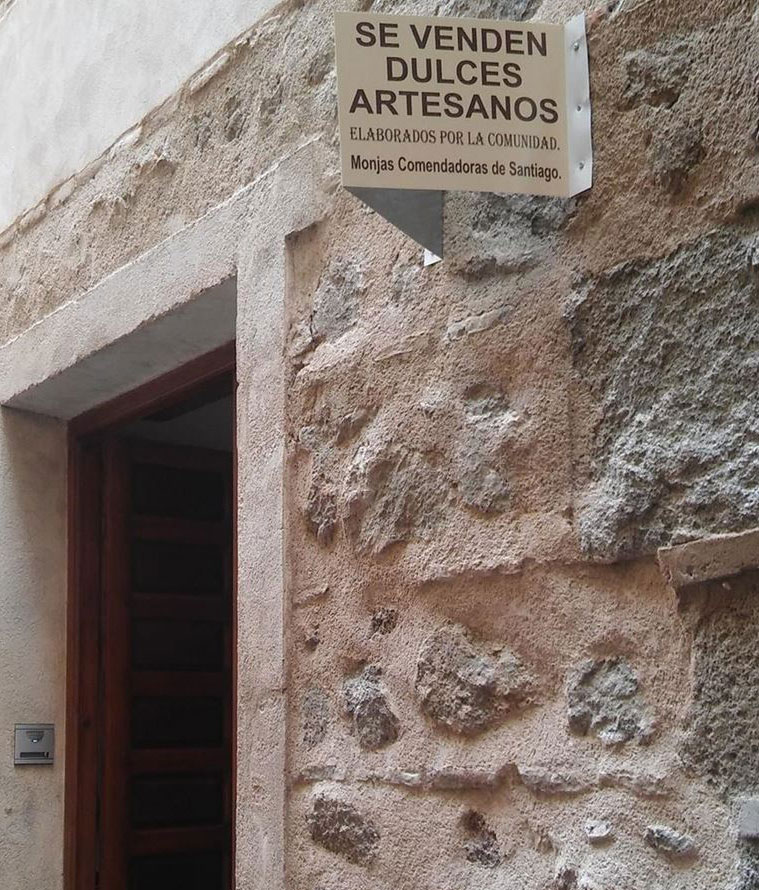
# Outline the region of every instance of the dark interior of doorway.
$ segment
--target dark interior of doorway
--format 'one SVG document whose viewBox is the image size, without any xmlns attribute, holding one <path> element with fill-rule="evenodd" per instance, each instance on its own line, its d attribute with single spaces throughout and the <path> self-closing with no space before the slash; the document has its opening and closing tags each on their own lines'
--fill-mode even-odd
<svg viewBox="0 0 759 890">
<path fill-rule="evenodd" d="M 75 572 L 85 594 L 72 606 L 81 624 L 73 640 L 77 652 L 76 691 L 68 690 L 77 703 L 76 771 L 80 780 L 76 791 L 67 783 L 67 841 L 67 887 L 77 890 L 230 890 L 232 884 L 234 789 L 234 372 L 229 367 L 214 375 L 211 361 L 206 377 L 177 388 L 175 375 L 164 388 L 153 382 L 153 397 L 143 392 L 102 413 L 106 423 L 98 428 L 96 416 L 72 424 Z M 95 833 L 93 842 L 87 838 L 87 825 Z M 77 617 L 70 612 L 69 631 Z"/>
</svg>

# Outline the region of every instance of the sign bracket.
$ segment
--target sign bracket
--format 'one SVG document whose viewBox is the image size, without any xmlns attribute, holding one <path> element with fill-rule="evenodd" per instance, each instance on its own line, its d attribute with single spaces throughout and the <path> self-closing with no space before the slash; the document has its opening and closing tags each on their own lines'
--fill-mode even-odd
<svg viewBox="0 0 759 890">
<path fill-rule="evenodd" d="M 443 191 L 360 187 L 348 187 L 347 190 L 357 197 L 396 227 L 439 258 L 443 258 Z"/>
</svg>

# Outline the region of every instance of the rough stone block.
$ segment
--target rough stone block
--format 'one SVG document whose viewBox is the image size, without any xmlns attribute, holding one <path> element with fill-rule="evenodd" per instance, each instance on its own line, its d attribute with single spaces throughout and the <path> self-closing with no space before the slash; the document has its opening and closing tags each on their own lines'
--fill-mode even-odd
<svg viewBox="0 0 759 890">
<path fill-rule="evenodd" d="M 571 731 L 581 735 L 596 734 L 606 745 L 618 744 L 635 739 L 646 741 L 652 731 L 639 695 L 639 685 L 637 677 L 629 664 L 620 658 L 587 660 L 571 673 L 567 686 L 568 720 Z"/>
<path fill-rule="evenodd" d="M 445 0 L 438 9 L 437 14 L 443 16 L 454 16 L 479 17 L 492 19 L 523 20 L 531 17 L 541 5 L 542 0 Z"/>
<path fill-rule="evenodd" d="M 371 618 L 370 627 L 370 636 L 380 635 L 383 636 L 389 634 L 396 628 L 398 621 L 398 612 L 396 609 L 383 607 L 374 612 Z"/>
<path fill-rule="evenodd" d="M 532 683 L 530 676 L 518 658 L 506 648 L 489 649 L 473 642 L 467 630 L 457 625 L 447 625 L 439 629 L 423 643 L 417 665 L 416 691 L 423 710 L 437 725 L 462 734 L 476 734 L 501 721 L 510 713 L 528 702 Z"/>
<path fill-rule="evenodd" d="M 751 795 L 759 790 L 759 724 L 756 717 L 759 712 L 759 617 L 759 574 L 752 572 L 732 582 L 732 591 L 723 595 L 723 607 L 700 620 L 693 645 L 693 695 L 687 736 L 683 746 L 683 758 L 690 769 L 706 778 L 724 795 Z"/>
<path fill-rule="evenodd" d="M 709 234 L 658 260 L 629 262 L 580 285 L 567 312 L 575 371 L 598 401 L 599 417 L 591 450 L 590 483 L 581 498 L 578 520 L 584 550 L 593 557 L 607 560 L 654 551 L 658 547 L 719 532 L 732 532 L 759 525 L 759 442 L 756 436 L 759 396 L 756 380 L 756 344 L 759 340 L 759 276 L 749 265 L 756 236 L 727 228 Z"/>
<path fill-rule="evenodd" d="M 487 868 L 495 868 L 501 863 L 503 858 L 499 848 L 496 833 L 487 823 L 484 816 L 475 810 L 468 810 L 462 818 L 462 824 L 467 835 L 467 839 L 464 845 L 467 860 Z"/>
<path fill-rule="evenodd" d="M 686 120 L 668 118 L 657 130 L 650 151 L 652 171 L 654 179 L 666 192 L 675 195 L 682 191 L 690 174 L 706 155 L 700 123 Z"/>
<path fill-rule="evenodd" d="M 536 267 L 549 253 L 553 235 L 565 228 L 577 210 L 577 200 L 535 196 L 482 194 L 472 195 L 452 193 L 446 207 L 446 218 L 451 220 L 445 232 L 453 270 L 471 278 L 478 278 L 494 273 L 520 272 Z"/>
<path fill-rule="evenodd" d="M 596 785 L 594 779 L 585 775 L 572 774 L 538 765 L 521 765 L 517 769 L 519 779 L 526 788 L 533 793 L 542 796 L 562 796 L 586 793 Z"/>
<path fill-rule="evenodd" d="M 418 0 L 374 0 L 371 4 L 372 11 L 377 13 L 422 15 L 427 14 L 476 18 L 523 20 L 532 16 L 540 6 L 543 0 L 444 0 L 427 8 L 420 6 Z"/>
<path fill-rule="evenodd" d="M 584 832 L 589 843 L 593 845 L 600 845 L 613 840 L 613 829 L 609 822 L 604 820 L 590 819 L 584 823 Z"/>
<path fill-rule="evenodd" d="M 561 866 L 558 870 L 550 886 L 552 890 L 578 890 L 579 886 L 578 882 L 579 878 L 578 871 L 574 866 Z"/>
<path fill-rule="evenodd" d="M 464 451 L 458 455 L 457 465 L 459 482 L 458 491 L 463 503 L 484 514 L 502 513 L 507 509 L 510 499 L 510 489 L 502 474 L 496 469 L 484 462 L 481 455 L 475 452 Z"/>
<path fill-rule="evenodd" d="M 738 880 L 729 890 L 759 890 L 759 852 L 753 842 L 745 843 L 741 844 L 739 865 L 738 872 Z"/>
<path fill-rule="evenodd" d="M 312 839 L 323 847 L 355 864 L 367 866 L 375 859 L 380 834 L 375 825 L 354 806 L 344 801 L 324 795 L 319 795 L 314 801 L 306 819 Z"/>
<path fill-rule="evenodd" d="M 687 81 L 691 65 L 689 48 L 684 41 L 666 41 L 648 49 L 637 49 L 626 53 L 623 58 L 623 66 L 625 71 L 623 99 L 620 106 L 625 110 L 644 104 L 654 107 L 662 106 L 668 109 L 676 103 Z"/>
<path fill-rule="evenodd" d="M 381 671 L 377 666 L 369 665 L 360 674 L 346 682 L 344 686 L 344 696 L 348 713 L 352 716 L 354 729 L 361 747 L 367 750 L 378 750 L 396 741 L 399 733 L 399 722 L 389 706 L 385 693 L 380 684 Z"/>
<path fill-rule="evenodd" d="M 691 859 L 696 857 L 698 853 L 697 846 L 692 838 L 666 825 L 651 825 L 646 828 L 644 836 L 646 843 L 656 851 L 676 859 Z"/>
<path fill-rule="evenodd" d="M 346 261 L 333 263 L 325 273 L 314 296 L 311 326 L 314 336 L 318 340 L 332 340 L 340 336 L 354 325 L 358 317 L 360 296 L 366 288 L 361 267 Z"/>
<path fill-rule="evenodd" d="M 303 701 L 301 719 L 303 744 L 308 748 L 313 748 L 326 737 L 329 717 L 329 699 L 325 692 L 316 686 L 307 690 Z"/>
<path fill-rule="evenodd" d="M 442 473 L 426 461 L 420 454 L 389 445 L 368 443 L 360 446 L 349 468 L 343 496 L 343 519 L 347 534 L 359 551 L 378 554 L 394 544 L 407 542 L 416 538 L 425 538 L 443 519 L 445 508 L 451 497 L 449 487 Z"/>
<path fill-rule="evenodd" d="M 305 509 L 305 513 L 310 529 L 315 535 L 320 545 L 329 546 L 332 541 L 337 522 L 337 509 L 336 496 L 334 491 L 321 474 L 316 473 L 312 479 L 307 498 Z"/>
</svg>

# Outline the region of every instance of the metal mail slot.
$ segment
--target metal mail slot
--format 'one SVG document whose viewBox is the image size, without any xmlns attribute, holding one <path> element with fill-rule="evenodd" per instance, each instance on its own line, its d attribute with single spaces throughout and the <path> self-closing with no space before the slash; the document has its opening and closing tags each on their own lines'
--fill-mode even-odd
<svg viewBox="0 0 759 890">
<path fill-rule="evenodd" d="M 54 760 L 54 738 L 55 732 L 53 724 L 15 724 L 14 765 L 53 764 Z"/>
</svg>

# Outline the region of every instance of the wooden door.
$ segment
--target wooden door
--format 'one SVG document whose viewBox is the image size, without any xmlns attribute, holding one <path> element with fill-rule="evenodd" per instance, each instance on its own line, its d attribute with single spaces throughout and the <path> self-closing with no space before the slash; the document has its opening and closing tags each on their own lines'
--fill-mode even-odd
<svg viewBox="0 0 759 890">
<path fill-rule="evenodd" d="M 227 890 L 231 887 L 232 765 L 232 504 L 231 455 L 186 447 L 164 446 L 108 439 L 104 448 L 103 522 L 102 739 L 100 750 L 99 886 L 104 890 Z"/>
</svg>

